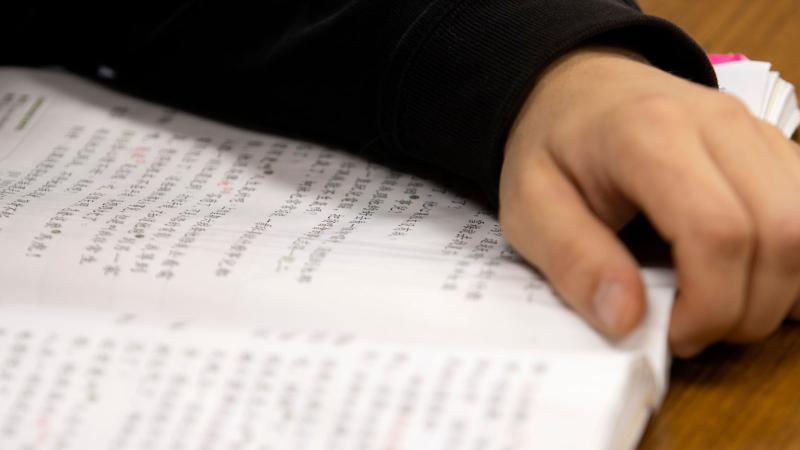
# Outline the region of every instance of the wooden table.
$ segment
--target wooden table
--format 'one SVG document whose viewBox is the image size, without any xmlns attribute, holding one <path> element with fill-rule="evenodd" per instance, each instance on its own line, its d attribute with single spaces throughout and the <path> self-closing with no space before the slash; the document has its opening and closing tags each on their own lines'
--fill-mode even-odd
<svg viewBox="0 0 800 450">
<path fill-rule="evenodd" d="M 642 444 L 642 449 L 800 449 L 800 325 L 786 325 L 778 334 L 765 342 L 745 347 L 719 346 L 692 360 L 674 362 L 670 391 L 662 410 L 651 423 Z M 771 61 L 788 81 L 800 87 L 800 0 L 640 0 L 643 9 L 651 14 L 667 18 L 680 25 L 710 52 L 742 52 L 755 59 Z"/>
</svg>

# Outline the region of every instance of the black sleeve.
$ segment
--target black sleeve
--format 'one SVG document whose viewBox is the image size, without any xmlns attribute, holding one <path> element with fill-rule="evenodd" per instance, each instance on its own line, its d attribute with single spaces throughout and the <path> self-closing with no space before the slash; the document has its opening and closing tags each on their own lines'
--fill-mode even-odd
<svg viewBox="0 0 800 450">
<path fill-rule="evenodd" d="M 73 2 L 27 1 L 14 20 L 7 18 L 1 42 L 16 43 L 6 59 L 12 62 L 61 64 L 91 75 L 102 65 L 113 69 L 113 83 L 165 101 L 271 131 L 301 136 L 359 152 L 398 155 L 439 167 L 480 184 L 494 201 L 505 138 L 520 106 L 543 68 L 574 47 L 590 43 L 610 44 L 637 51 L 663 69 L 703 84 L 715 85 L 714 73 L 700 48 L 678 28 L 664 20 L 644 15 L 631 0 L 270 0 L 260 2 L 219 0 L 147 1 L 106 2 L 90 11 Z"/>
</svg>

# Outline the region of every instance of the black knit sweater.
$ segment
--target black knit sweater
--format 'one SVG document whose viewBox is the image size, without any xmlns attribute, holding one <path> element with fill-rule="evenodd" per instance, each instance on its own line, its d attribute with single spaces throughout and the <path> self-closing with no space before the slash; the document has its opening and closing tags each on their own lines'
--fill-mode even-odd
<svg viewBox="0 0 800 450">
<path fill-rule="evenodd" d="M 444 169 L 480 185 L 494 200 L 505 139 L 520 106 L 542 70 L 562 54 L 580 45 L 603 44 L 634 50 L 664 70 L 704 84 L 715 84 L 713 72 L 701 49 L 675 25 L 643 14 L 632 0 L 276 0 L 242 2 L 211 0 L 116 1 L 87 6 L 70 2 L 28 0 L 6 8 L 0 34 L 5 50 L 0 50 L 3 64 L 57 64 L 92 77 L 100 66 L 110 67 L 116 75 L 111 84 L 165 102 L 263 130 L 303 137 L 374 156 L 403 158 Z"/>
</svg>

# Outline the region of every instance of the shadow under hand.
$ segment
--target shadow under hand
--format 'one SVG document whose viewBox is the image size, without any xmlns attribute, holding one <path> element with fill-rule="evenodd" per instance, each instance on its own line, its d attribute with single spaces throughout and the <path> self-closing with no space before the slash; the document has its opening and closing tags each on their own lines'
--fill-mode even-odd
<svg viewBox="0 0 800 450">
<path fill-rule="evenodd" d="M 639 214 L 617 234 L 632 253 L 642 267 L 647 267 L 668 268 L 673 266 L 670 244 L 659 235 L 645 216 Z"/>
</svg>

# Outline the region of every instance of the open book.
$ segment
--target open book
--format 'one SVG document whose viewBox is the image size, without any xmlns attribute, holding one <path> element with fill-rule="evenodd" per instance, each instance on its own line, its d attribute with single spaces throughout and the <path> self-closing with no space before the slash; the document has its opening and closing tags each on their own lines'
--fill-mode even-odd
<svg viewBox="0 0 800 450">
<path fill-rule="evenodd" d="M 666 335 L 675 283 L 669 271 L 647 270 L 648 312 L 643 326 L 625 342 L 610 344 L 563 306 L 543 281 L 508 247 L 492 214 L 437 184 L 329 149 L 223 125 L 118 94 L 62 72 L 2 68 L 0 78 L 0 448 L 121 449 L 253 448 L 258 449 L 614 449 L 635 447 L 648 418 L 666 391 L 668 364 Z"/>
</svg>

